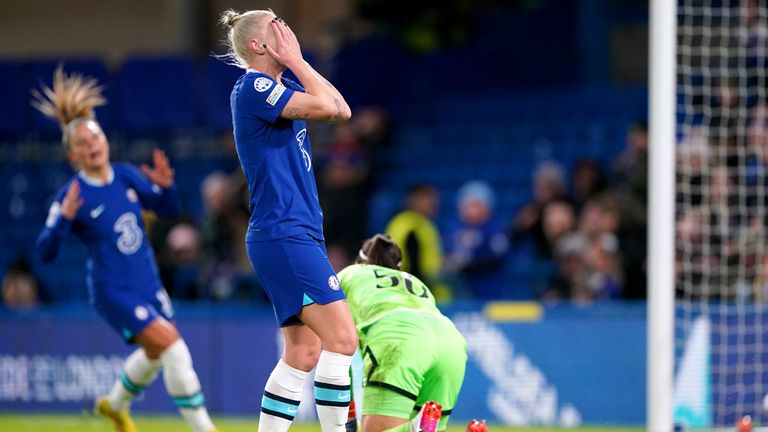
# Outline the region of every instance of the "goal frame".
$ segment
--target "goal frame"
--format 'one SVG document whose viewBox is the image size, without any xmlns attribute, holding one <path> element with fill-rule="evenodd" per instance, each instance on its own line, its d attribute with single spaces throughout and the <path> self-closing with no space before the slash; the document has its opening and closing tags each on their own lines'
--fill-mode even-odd
<svg viewBox="0 0 768 432">
<path fill-rule="evenodd" d="M 649 31 L 650 44 L 649 71 L 649 203 L 647 332 L 647 430 L 654 432 L 671 432 L 674 427 L 673 415 L 674 405 L 673 387 L 674 377 L 674 315 L 675 179 L 676 90 L 677 0 L 652 0 L 650 4 Z"/>
</svg>

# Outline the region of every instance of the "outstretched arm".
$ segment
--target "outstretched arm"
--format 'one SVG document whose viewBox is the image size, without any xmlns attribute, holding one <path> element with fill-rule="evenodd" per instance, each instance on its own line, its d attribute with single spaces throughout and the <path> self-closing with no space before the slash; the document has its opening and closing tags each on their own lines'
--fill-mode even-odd
<svg viewBox="0 0 768 432">
<path fill-rule="evenodd" d="M 145 164 L 140 166 L 141 170 L 146 177 L 143 177 L 137 173 L 135 181 L 136 185 L 136 191 L 143 207 L 153 211 L 161 218 L 172 218 L 179 214 L 179 201 L 174 182 L 175 172 L 171 167 L 168 158 L 162 150 L 153 149 L 153 168 Z"/>
<path fill-rule="evenodd" d="M 290 28 L 280 19 L 275 19 L 269 24 L 275 40 L 275 47 L 264 44 L 265 51 L 279 63 L 291 69 L 305 88 L 305 93 L 295 92 L 285 106 L 280 116 L 284 118 L 315 120 L 330 122 L 342 122 L 348 120 L 351 116 L 351 110 L 342 96 L 335 87 L 317 72 L 302 58 L 299 44 L 295 35 Z"/>
<path fill-rule="evenodd" d="M 78 180 L 73 180 L 69 186 L 65 195 L 61 201 L 55 201 L 51 206 L 45 227 L 38 237 L 36 244 L 37 249 L 43 262 L 49 262 L 56 258 L 63 239 L 69 230 L 77 212 L 83 204 L 83 200 L 80 196 L 80 188 Z"/>
</svg>

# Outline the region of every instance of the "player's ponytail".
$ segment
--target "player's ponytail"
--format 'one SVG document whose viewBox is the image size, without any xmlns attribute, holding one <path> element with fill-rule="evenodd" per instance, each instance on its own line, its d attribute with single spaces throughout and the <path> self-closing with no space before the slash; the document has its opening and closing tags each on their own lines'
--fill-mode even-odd
<svg viewBox="0 0 768 432">
<path fill-rule="evenodd" d="M 32 90 L 33 99 L 31 103 L 33 107 L 48 117 L 58 121 L 62 130 L 62 140 L 67 146 L 70 131 L 78 124 L 89 121 L 95 121 L 94 108 L 106 104 L 106 100 L 102 95 L 102 88 L 95 79 L 75 73 L 69 74 L 65 73 L 61 65 L 55 71 L 53 79 L 53 87 L 42 86 L 42 93 L 36 89 Z"/>
<path fill-rule="evenodd" d="M 361 263 L 377 265 L 393 269 L 399 269 L 402 258 L 402 254 L 398 245 L 393 241 L 391 237 L 385 234 L 377 234 L 365 241 L 356 258 L 356 263 Z"/>
<path fill-rule="evenodd" d="M 255 38 L 264 40 L 268 23 L 275 15 L 270 9 L 260 10 L 253 10 L 240 13 L 232 9 L 228 9 L 221 14 L 219 22 L 228 29 L 226 44 L 228 48 L 227 54 L 214 56 L 227 63 L 244 69 L 248 69 L 248 65 L 251 55 L 248 45 L 250 40 Z"/>
</svg>

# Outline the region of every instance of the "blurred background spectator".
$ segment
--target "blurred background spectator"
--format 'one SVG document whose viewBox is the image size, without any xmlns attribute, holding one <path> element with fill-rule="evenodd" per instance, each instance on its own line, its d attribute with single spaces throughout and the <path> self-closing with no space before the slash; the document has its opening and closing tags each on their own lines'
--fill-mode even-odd
<svg viewBox="0 0 768 432">
<path fill-rule="evenodd" d="M 462 186 L 457 193 L 457 219 L 447 231 L 445 246 L 446 250 L 445 270 L 451 277 L 456 295 L 468 298 L 485 299 L 499 299 L 507 297 L 504 264 L 509 245 L 509 241 L 501 223 L 494 215 L 496 196 L 490 185 L 481 181 L 471 181 Z"/>
<path fill-rule="evenodd" d="M 547 259 L 553 257 L 552 238 L 546 234 L 544 213 L 550 204 L 567 200 L 567 189 L 565 173 L 562 167 L 557 162 L 547 161 L 539 166 L 533 176 L 533 201 L 525 204 L 516 216 L 512 224 L 511 233 L 512 238 L 518 241 L 531 240 L 535 243 L 539 258 Z M 552 216 L 558 218 L 559 223 L 561 212 Z"/>
<path fill-rule="evenodd" d="M 318 180 L 318 190 L 324 215 L 324 231 L 329 258 L 333 267 L 338 271 L 352 263 L 360 246 L 360 239 L 365 237 L 366 205 L 366 197 L 369 193 L 369 158 L 368 154 L 370 146 L 378 144 L 366 142 L 368 135 L 380 133 L 378 125 L 360 125 L 367 120 L 363 117 L 362 119 L 355 118 L 348 123 L 336 126 L 333 138 Z"/>
<path fill-rule="evenodd" d="M 2 296 L 3 304 L 6 308 L 23 310 L 35 308 L 39 304 L 37 283 L 31 271 L 29 262 L 23 258 L 19 258 L 10 265 L 5 274 L 2 280 Z"/>
<path fill-rule="evenodd" d="M 440 275 L 443 269 L 443 250 L 439 232 L 436 225 L 432 220 L 438 213 L 440 201 L 437 189 L 427 184 L 420 184 L 410 188 L 405 199 L 405 209 L 394 216 L 387 225 L 386 232 L 400 246 L 402 253 L 401 269 L 410 273 L 422 280 L 428 285 L 437 299 L 444 300 L 450 298 L 450 294 L 440 280 Z"/>
</svg>

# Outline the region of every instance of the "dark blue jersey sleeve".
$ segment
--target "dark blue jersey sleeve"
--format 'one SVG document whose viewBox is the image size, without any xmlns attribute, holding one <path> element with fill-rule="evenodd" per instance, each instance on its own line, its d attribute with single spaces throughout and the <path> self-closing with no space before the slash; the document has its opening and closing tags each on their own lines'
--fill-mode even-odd
<svg viewBox="0 0 768 432">
<path fill-rule="evenodd" d="M 124 176 L 128 184 L 132 186 L 136 192 L 140 201 L 142 208 L 153 211 L 161 218 L 167 219 L 177 216 L 180 212 L 180 206 L 175 183 L 167 188 L 163 188 L 153 183 L 141 172 L 135 166 L 128 164 L 115 164 L 115 173 Z"/>
<path fill-rule="evenodd" d="M 279 117 L 295 90 L 280 83 L 273 80 L 270 76 L 260 73 L 248 73 L 239 91 L 237 102 L 237 108 L 240 115 L 246 115 L 255 116 L 270 123 L 274 123 Z"/>
<path fill-rule="evenodd" d="M 49 262 L 56 258 L 61 244 L 64 238 L 71 229 L 72 221 L 63 217 L 61 213 L 61 204 L 70 183 L 69 181 L 57 194 L 50 208 L 48 216 L 46 220 L 45 226 L 39 235 L 36 244 L 37 250 L 43 262 Z"/>
</svg>

